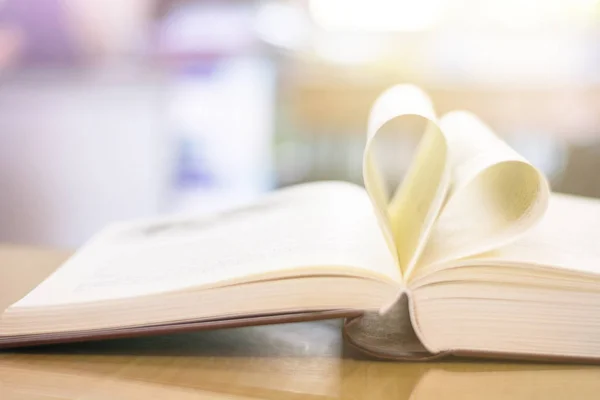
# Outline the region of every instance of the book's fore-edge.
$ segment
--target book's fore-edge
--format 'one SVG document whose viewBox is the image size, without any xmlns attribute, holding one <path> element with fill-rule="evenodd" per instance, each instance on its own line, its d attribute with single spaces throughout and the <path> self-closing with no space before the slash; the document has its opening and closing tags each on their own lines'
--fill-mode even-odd
<svg viewBox="0 0 600 400">
<path fill-rule="evenodd" d="M 555 354 L 532 353 L 516 353 L 497 351 L 477 351 L 465 349 L 453 349 L 436 353 L 430 352 L 419 338 L 413 323 L 417 318 L 410 318 L 412 313 L 410 292 L 405 292 L 391 309 L 383 315 L 376 312 L 370 312 L 357 317 L 346 318 L 344 325 L 344 338 L 347 343 L 364 353 L 376 358 L 394 361 L 416 361 L 414 362 L 437 360 L 451 356 L 466 359 L 479 359 L 519 361 L 587 364 L 600 364 L 600 358 L 591 356 L 575 356 Z"/>
<path fill-rule="evenodd" d="M 21 336 L 4 340 L 0 337 L 0 349 L 5 349 L 23 347 L 29 347 L 45 345 L 106 340 L 189 332 L 266 325 L 323 320 L 339 318 L 348 318 L 353 319 L 359 317 L 362 313 L 355 310 L 327 310 L 323 311 L 298 312 L 283 314 L 271 314 L 247 316 L 235 318 L 206 320 L 132 327 L 114 328 L 98 330 L 54 333 Z"/>
</svg>

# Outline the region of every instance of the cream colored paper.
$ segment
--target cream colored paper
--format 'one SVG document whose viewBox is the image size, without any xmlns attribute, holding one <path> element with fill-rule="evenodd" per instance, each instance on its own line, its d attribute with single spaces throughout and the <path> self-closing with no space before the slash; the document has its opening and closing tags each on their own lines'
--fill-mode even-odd
<svg viewBox="0 0 600 400">
<path fill-rule="evenodd" d="M 436 222 L 422 259 L 422 264 L 445 262 L 478 254 L 501 247 L 515 241 L 540 221 L 546 211 L 550 194 L 549 186 L 543 174 L 501 140 L 473 114 L 466 112 L 453 112 L 444 116 L 440 121 L 440 125 L 448 142 L 452 177 L 452 188 L 446 205 Z"/>
<path fill-rule="evenodd" d="M 530 229 L 542 218 L 547 207 L 550 190 L 544 175 L 500 139 L 473 114 L 458 111 L 447 114 L 438 122 L 431 102 L 423 91 L 412 85 L 398 85 L 387 90 L 376 101 L 371 112 L 363 164 L 365 185 L 375 207 L 380 223 L 391 249 L 396 253 L 399 266 L 406 282 L 415 267 L 449 262 L 495 249 L 513 242 Z M 373 147 L 384 125 L 397 118 L 415 115 L 425 119 L 427 126 L 408 172 L 391 198 L 386 192 L 385 178 L 377 167 Z"/>
<path fill-rule="evenodd" d="M 548 268 L 553 270 L 555 274 L 560 274 L 572 279 L 576 276 L 583 276 L 576 281 L 578 286 L 587 283 L 591 285 L 597 285 L 600 280 L 596 277 L 600 272 L 600 208 L 597 200 L 555 193 L 551 197 L 548 210 L 541 222 L 532 229 L 519 240 L 509 245 L 481 255 L 476 258 L 477 262 L 493 265 L 531 265 L 533 274 L 534 266 L 543 267 L 546 276 Z M 541 282 L 540 277 L 536 276 L 534 281 Z"/>
<path fill-rule="evenodd" d="M 371 111 L 363 163 L 364 183 L 375 207 L 382 228 L 392 251 L 396 254 L 400 270 L 407 276 L 417 261 L 426 243 L 436 217 L 439 213 L 449 187 L 449 172 L 447 166 L 447 145 L 444 136 L 437 125 L 433 106 L 425 93 L 414 85 L 398 85 L 387 90 L 378 98 Z M 378 168 L 374 156 L 373 149 L 384 125 L 392 120 L 408 116 L 417 116 L 426 120 L 427 127 L 413 163 L 400 187 L 396 190 L 391 201 L 385 190 L 384 178 Z"/>
</svg>

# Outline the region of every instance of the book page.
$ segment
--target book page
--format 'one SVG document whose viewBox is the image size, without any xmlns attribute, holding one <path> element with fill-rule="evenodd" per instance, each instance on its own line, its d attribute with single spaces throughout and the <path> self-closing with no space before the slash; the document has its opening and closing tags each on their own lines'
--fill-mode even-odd
<svg viewBox="0 0 600 400">
<path fill-rule="evenodd" d="M 302 185 L 273 193 L 263 200 L 245 207 L 205 217 L 169 218 L 146 222 L 118 224 L 106 229 L 80 250 L 53 275 L 14 306 L 29 307 L 99 301 L 199 288 L 209 288 L 230 284 L 282 277 L 314 276 L 319 274 L 361 277 L 400 284 L 401 277 L 392 255 L 387 247 L 374 215 L 372 206 L 364 189 L 351 184 L 339 182 L 326 182 Z"/>
<path fill-rule="evenodd" d="M 600 200 L 553 193 L 550 200 L 548 211 L 540 223 L 520 239 L 509 245 L 474 258 L 478 261 L 500 265 L 505 264 L 535 265 L 555 269 L 557 273 L 573 273 L 589 275 L 598 275 L 594 278 L 600 281 Z"/>
<path fill-rule="evenodd" d="M 395 252 L 400 269 L 407 277 L 420 256 L 436 218 L 439 213 L 449 187 L 449 172 L 447 166 L 447 147 L 445 139 L 437 124 L 433 107 L 427 95 L 418 88 L 411 85 L 399 85 L 389 89 L 379 97 L 372 108 L 369 121 L 368 138 L 363 161 L 363 172 L 365 184 L 377 212 L 380 224 L 389 244 L 391 250 Z M 412 164 L 402 183 L 395 191 L 391 200 L 386 192 L 384 183 L 385 178 L 378 169 L 373 152 L 374 144 L 381 135 L 382 127 L 392 120 L 408 116 L 417 116 L 425 119 L 427 126 Z"/>
<path fill-rule="evenodd" d="M 421 265 L 445 262 L 474 255 L 498 248 L 514 241 L 525 233 L 542 218 L 546 211 L 550 190 L 544 175 L 500 139 L 474 115 L 466 112 L 453 112 L 440 119 L 440 125 L 448 143 L 450 164 L 452 176 L 452 187 L 446 204 L 435 224 L 421 260 Z"/>
</svg>

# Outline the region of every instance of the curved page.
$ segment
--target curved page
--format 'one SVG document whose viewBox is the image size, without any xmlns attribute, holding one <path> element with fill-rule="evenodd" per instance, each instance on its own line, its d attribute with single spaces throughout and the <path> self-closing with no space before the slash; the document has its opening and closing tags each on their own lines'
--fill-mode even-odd
<svg viewBox="0 0 600 400">
<path fill-rule="evenodd" d="M 549 186 L 543 174 L 498 137 L 473 114 L 457 111 L 445 115 L 440 121 L 440 125 L 448 142 L 450 166 L 452 175 L 452 187 L 447 201 L 435 224 L 420 263 L 424 266 L 446 262 L 479 254 L 499 248 L 513 242 L 540 221 L 546 211 L 550 194 Z"/>
<path fill-rule="evenodd" d="M 390 247 L 395 254 L 401 270 L 406 278 L 418 259 L 424 247 L 435 220 L 440 211 L 449 187 L 449 172 L 447 166 L 447 145 L 443 134 L 437 125 L 434 111 L 431 102 L 425 93 L 414 85 L 398 85 L 387 90 L 376 101 L 371 111 L 369 122 L 367 141 L 364 153 L 363 164 L 364 183 L 376 209 L 380 224 Z M 375 143 L 381 138 L 382 127 L 393 120 L 410 116 L 422 118 L 426 121 L 426 129 L 412 164 L 403 181 L 393 195 L 391 202 L 385 186 L 385 178 L 378 168 L 374 154 Z"/>
</svg>

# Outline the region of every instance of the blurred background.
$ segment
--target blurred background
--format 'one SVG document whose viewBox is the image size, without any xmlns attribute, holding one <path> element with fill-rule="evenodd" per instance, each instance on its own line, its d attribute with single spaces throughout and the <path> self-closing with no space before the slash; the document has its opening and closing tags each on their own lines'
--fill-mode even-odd
<svg viewBox="0 0 600 400">
<path fill-rule="evenodd" d="M 174 213 L 205 213 L 245 203 L 274 188 L 311 180 L 338 179 L 361 182 L 361 159 L 368 110 L 377 95 L 386 87 L 401 82 L 417 83 L 431 94 L 439 114 L 462 107 L 477 113 L 515 148 L 547 173 L 557 191 L 600 197 L 600 0 L 250 0 L 240 1 L 158 0 L 0 0 L 0 241 L 69 247 L 77 246 L 110 221 Z M 406 158 L 402 143 L 384 154 L 386 165 L 396 173 Z"/>
</svg>

